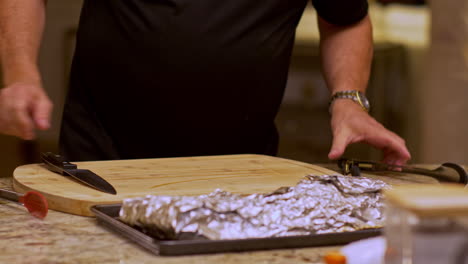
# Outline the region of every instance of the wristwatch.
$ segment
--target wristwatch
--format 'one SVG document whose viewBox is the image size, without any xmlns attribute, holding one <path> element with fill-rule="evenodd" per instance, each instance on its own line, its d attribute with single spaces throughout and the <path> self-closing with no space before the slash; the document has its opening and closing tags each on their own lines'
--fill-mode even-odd
<svg viewBox="0 0 468 264">
<path fill-rule="evenodd" d="M 329 105 L 329 109 L 330 109 L 333 102 L 337 99 L 350 99 L 357 103 L 367 112 L 369 112 L 370 108 L 370 104 L 364 93 L 356 90 L 348 90 L 346 91 L 339 91 L 333 94 L 330 100 Z"/>
</svg>

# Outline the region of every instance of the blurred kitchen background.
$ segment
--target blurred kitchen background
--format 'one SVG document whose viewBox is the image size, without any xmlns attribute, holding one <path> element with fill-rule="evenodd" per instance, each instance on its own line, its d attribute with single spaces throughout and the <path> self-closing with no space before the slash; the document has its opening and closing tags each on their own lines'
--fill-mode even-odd
<svg viewBox="0 0 468 264">
<path fill-rule="evenodd" d="M 367 94 L 371 102 L 373 116 L 387 127 L 404 137 L 413 156 L 412 163 L 435 163 L 448 161 L 468 164 L 468 156 L 463 148 L 468 144 L 463 131 L 468 131 L 463 100 L 466 96 L 461 83 L 467 77 L 466 62 L 468 58 L 468 49 L 458 42 L 468 46 L 468 12 L 466 0 L 434 0 L 428 4 L 421 0 L 370 0 L 370 14 L 373 22 L 375 50 L 372 72 Z M 315 11 L 309 5 L 297 30 L 297 38 L 290 69 L 290 76 L 281 110 L 277 119 L 281 137 L 279 156 L 313 163 L 328 162 L 327 157 L 332 138 L 329 126 L 328 103 L 328 92 L 321 74 L 318 49 L 318 34 Z M 44 85 L 55 105 L 52 130 L 40 133 L 37 141 L 27 142 L 8 136 L 0 136 L 0 176 L 10 176 L 14 168 L 21 164 L 36 162 L 40 151 L 59 151 L 57 146 L 62 108 L 67 88 L 68 73 L 74 44 L 74 39 L 82 0 L 49 0 L 47 24 L 40 56 L 40 63 Z M 380 153 L 366 146 L 352 146 L 345 156 L 366 159 L 380 159 Z M 455 71 L 456 77 L 450 77 Z"/>
</svg>

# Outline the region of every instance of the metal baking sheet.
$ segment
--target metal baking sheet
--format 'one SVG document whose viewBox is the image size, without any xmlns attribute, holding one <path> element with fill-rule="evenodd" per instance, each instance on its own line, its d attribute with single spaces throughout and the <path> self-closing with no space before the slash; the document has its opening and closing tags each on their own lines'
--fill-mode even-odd
<svg viewBox="0 0 468 264">
<path fill-rule="evenodd" d="M 140 230 L 124 223 L 118 219 L 121 204 L 114 205 L 96 205 L 90 209 L 96 215 L 98 222 L 113 231 L 131 240 L 144 248 L 157 255 L 163 255 L 167 256 L 229 252 L 233 252 L 287 248 L 294 248 L 323 246 L 340 245 L 366 238 L 381 235 L 382 229 L 369 229 L 350 232 L 321 234 L 304 236 L 296 236 L 265 238 L 251 239 L 223 240 L 200 240 L 196 239 L 184 240 L 159 240 L 144 233 Z"/>
</svg>

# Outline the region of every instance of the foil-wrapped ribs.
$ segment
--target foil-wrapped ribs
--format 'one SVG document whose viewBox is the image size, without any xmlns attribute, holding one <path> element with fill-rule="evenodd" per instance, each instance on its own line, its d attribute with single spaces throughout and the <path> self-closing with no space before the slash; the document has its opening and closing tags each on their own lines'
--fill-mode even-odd
<svg viewBox="0 0 468 264">
<path fill-rule="evenodd" d="M 268 194 L 254 194 L 246 196 L 226 192 L 218 189 L 208 195 L 194 196 L 148 196 L 141 198 L 125 199 L 121 207 L 120 216 L 121 221 L 140 228 L 146 232 L 161 239 L 210 239 L 214 240 L 256 238 L 316 234 L 323 233 L 353 231 L 363 229 L 381 227 L 384 220 L 383 213 L 384 204 L 381 190 L 388 187 L 383 181 L 361 177 L 353 177 L 338 175 L 310 175 L 301 180 L 295 187 L 284 187 Z"/>
</svg>

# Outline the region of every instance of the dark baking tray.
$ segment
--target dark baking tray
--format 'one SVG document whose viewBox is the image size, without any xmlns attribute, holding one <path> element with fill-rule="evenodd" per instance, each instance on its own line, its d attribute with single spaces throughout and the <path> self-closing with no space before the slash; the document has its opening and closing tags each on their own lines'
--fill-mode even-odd
<svg viewBox="0 0 468 264">
<path fill-rule="evenodd" d="M 296 236 L 265 238 L 226 240 L 160 240 L 150 236 L 137 229 L 130 226 L 120 221 L 118 217 L 121 205 L 97 205 L 92 207 L 91 211 L 96 215 L 98 222 L 113 231 L 133 241 L 156 255 L 182 255 L 247 251 L 286 248 L 295 248 L 321 246 L 340 245 L 365 238 L 381 235 L 381 229 L 370 229 L 351 232 L 321 234 L 302 236 Z"/>
</svg>

